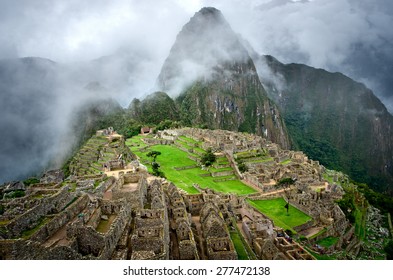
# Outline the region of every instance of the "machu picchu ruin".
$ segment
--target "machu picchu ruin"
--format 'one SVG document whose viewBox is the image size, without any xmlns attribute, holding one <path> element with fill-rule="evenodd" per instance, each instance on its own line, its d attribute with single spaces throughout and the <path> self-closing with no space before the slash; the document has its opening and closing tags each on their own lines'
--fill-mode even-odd
<svg viewBox="0 0 393 280">
<path fill-rule="evenodd" d="M 388 218 L 374 207 L 366 205 L 366 201 L 359 194 L 358 202 L 363 204 L 364 211 L 361 222 L 350 220 L 338 202 L 345 198 L 349 178 L 341 173 L 329 170 L 301 152 L 286 150 L 260 136 L 236 132 L 195 128 L 168 129 L 154 132 L 150 129 L 145 133 L 126 139 L 111 128 L 100 130 L 84 144 L 68 163 L 67 170 L 51 170 L 44 173 L 41 179 L 6 183 L 0 187 L 0 259 L 151 260 L 225 260 L 249 259 L 286 260 L 311 260 L 330 257 L 341 259 L 365 259 L 384 258 L 381 239 L 389 237 L 389 230 L 384 221 Z M 208 152 L 215 155 L 208 164 L 203 159 Z M 158 168 L 160 176 L 153 176 L 154 168 Z M 364 242 L 367 234 L 371 242 Z M 151 151 L 156 151 L 153 159 Z"/>
</svg>

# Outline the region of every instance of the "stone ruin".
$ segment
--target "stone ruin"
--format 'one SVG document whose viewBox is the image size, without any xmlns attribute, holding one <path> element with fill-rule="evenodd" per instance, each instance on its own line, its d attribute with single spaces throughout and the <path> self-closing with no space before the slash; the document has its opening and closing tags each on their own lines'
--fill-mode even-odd
<svg viewBox="0 0 393 280">
<path fill-rule="evenodd" d="M 0 200 L 2 211 L 0 218 L 0 259 L 170 259 L 191 260 L 206 259 L 233 260 L 239 258 L 231 238 L 232 233 L 239 234 L 250 258 L 261 259 L 314 259 L 301 245 L 293 240 L 269 219 L 248 204 L 244 197 L 220 193 L 194 185 L 199 194 L 187 194 L 171 183 L 148 174 L 125 145 L 125 140 L 110 128 L 99 132 L 76 155 L 70 165 L 71 176 L 65 179 L 61 172 L 49 171 L 38 183 L 27 187 L 19 183 L 12 183 L 1 189 L 1 194 L 18 188 L 25 192 L 25 197 Z M 343 192 L 340 187 L 325 183 L 322 178 L 323 167 L 317 162 L 309 160 L 302 152 L 286 151 L 258 136 L 218 130 L 214 132 L 193 128 L 163 131 L 159 139 L 150 138 L 163 144 L 172 144 L 180 136 L 184 135 L 202 143 L 204 150 L 209 147 L 224 154 L 235 171 L 233 175 L 253 186 L 259 192 L 246 197 L 251 200 L 278 197 L 289 199 L 292 205 L 312 217 L 312 221 L 298 227 L 296 231 L 305 235 L 314 228 L 324 228 L 325 232 L 315 240 L 329 236 L 340 236 L 337 246 L 345 245 L 356 250 L 358 245 L 343 212 L 333 201 L 342 198 Z M 274 183 L 285 177 L 296 178 L 296 183 L 290 188 L 277 188 Z M 241 173 L 236 168 L 240 158 L 248 166 L 249 172 Z M 116 177 L 108 176 L 103 171 L 119 171 Z M 132 162 L 133 169 L 125 169 Z"/>
</svg>

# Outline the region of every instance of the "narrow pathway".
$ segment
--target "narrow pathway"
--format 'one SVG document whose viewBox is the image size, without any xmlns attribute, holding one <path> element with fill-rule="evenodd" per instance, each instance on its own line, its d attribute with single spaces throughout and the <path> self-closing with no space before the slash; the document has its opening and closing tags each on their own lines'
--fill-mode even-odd
<svg viewBox="0 0 393 280">
<path fill-rule="evenodd" d="M 200 259 L 205 260 L 207 260 L 208 259 L 205 251 L 204 240 L 199 216 L 192 216 L 192 220 L 196 226 L 197 232 L 197 234 L 199 238 L 199 246 L 200 250 L 199 251 L 200 255 Z"/>
<path fill-rule="evenodd" d="M 77 217 L 76 217 L 67 223 L 56 232 L 42 244 L 45 247 L 50 248 L 48 247 L 53 247 L 57 244 L 58 245 L 68 245 L 69 243 L 68 239 L 67 238 L 67 225 L 76 221 Z"/>
</svg>

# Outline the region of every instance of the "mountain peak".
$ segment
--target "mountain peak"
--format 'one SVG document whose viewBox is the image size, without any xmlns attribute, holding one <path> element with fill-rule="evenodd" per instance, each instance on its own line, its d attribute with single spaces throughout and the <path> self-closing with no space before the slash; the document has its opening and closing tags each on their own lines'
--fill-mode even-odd
<svg viewBox="0 0 393 280">
<path fill-rule="evenodd" d="M 211 77 L 218 67 L 226 63 L 232 63 L 237 62 L 246 63 L 250 58 L 247 51 L 240 42 L 238 37 L 218 9 L 210 7 L 206 7 L 198 11 L 182 29 L 177 36 L 176 40 L 171 49 L 170 53 L 163 66 L 160 74 L 158 78 L 158 86 L 161 90 L 169 92 L 173 94 L 178 94 L 186 87 L 196 80 L 205 80 Z"/>
<path fill-rule="evenodd" d="M 226 23 L 226 21 L 221 11 L 213 7 L 205 7 L 203 8 L 197 12 L 195 14 L 191 19 L 190 23 L 191 22 L 198 20 L 201 20 L 213 22 L 216 24 L 218 23 L 216 22 Z"/>
<path fill-rule="evenodd" d="M 223 18 L 221 11 L 213 7 L 203 7 L 203 8 L 199 10 L 199 11 L 195 13 L 195 16 L 211 17 L 212 18 L 218 19 L 219 17 Z"/>
<path fill-rule="evenodd" d="M 248 52 L 237 35 L 232 29 L 220 11 L 214 8 L 203 8 L 195 14 L 179 33 L 168 57 L 165 61 L 158 79 L 158 86 L 161 90 L 178 96 L 177 100 L 183 120 L 188 125 L 205 125 L 210 128 L 215 128 L 256 133 L 284 147 L 289 147 L 289 141 L 278 111 L 268 98 L 259 78 L 254 64 Z"/>
</svg>

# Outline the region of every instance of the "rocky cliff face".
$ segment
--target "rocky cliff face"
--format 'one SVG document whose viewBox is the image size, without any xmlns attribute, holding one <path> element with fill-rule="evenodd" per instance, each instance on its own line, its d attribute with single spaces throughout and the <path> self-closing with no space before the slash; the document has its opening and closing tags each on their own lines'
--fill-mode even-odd
<svg viewBox="0 0 393 280">
<path fill-rule="evenodd" d="M 290 147 L 285 127 L 276 106 L 268 97 L 260 81 L 253 62 L 248 53 L 226 21 L 220 11 L 214 8 L 203 8 L 192 17 L 190 21 L 186 24 L 178 35 L 169 55 L 164 64 L 158 79 L 158 84 L 161 89 L 177 97 L 177 101 L 183 121 L 190 125 L 203 125 L 208 127 L 256 133 L 265 137 L 279 144 L 285 148 Z"/>
<path fill-rule="evenodd" d="M 258 62 L 261 68 L 260 74 L 270 70 L 270 75 L 261 75 L 261 79 L 271 97 L 279 107 L 283 115 L 292 140 L 295 147 L 302 150 L 315 159 L 319 160 L 326 166 L 344 171 L 352 176 L 356 180 L 366 182 L 381 190 L 386 185 L 393 189 L 393 118 L 385 107 L 375 95 L 361 83 L 356 82 L 340 73 L 333 73 L 299 64 L 290 64 L 284 65 L 271 56 L 261 57 Z"/>
</svg>

